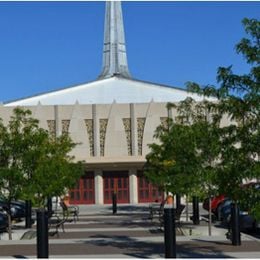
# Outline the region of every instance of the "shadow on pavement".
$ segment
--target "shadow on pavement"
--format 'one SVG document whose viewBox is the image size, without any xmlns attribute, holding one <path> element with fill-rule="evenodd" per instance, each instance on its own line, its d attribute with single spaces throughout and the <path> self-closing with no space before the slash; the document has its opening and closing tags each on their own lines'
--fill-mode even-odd
<svg viewBox="0 0 260 260">
<path fill-rule="evenodd" d="M 100 240 L 88 241 L 84 242 L 87 244 L 90 244 L 102 247 L 103 248 L 107 246 L 112 247 L 119 249 L 120 249 L 120 253 L 122 253 L 126 255 L 138 258 L 150 258 L 150 257 L 155 254 L 159 254 L 162 258 L 164 253 L 164 248 L 162 243 L 158 242 L 152 242 L 154 243 L 148 242 L 138 241 L 137 239 L 129 237 L 130 236 L 103 236 L 95 235 L 90 237 L 95 238 L 100 238 Z"/>
<path fill-rule="evenodd" d="M 134 212 L 147 213 L 149 212 L 149 210 L 148 206 L 142 206 L 126 205 L 122 205 L 118 204 L 117 207 L 117 213 L 121 214 L 120 213 L 120 211 L 132 213 Z M 112 213 L 112 207 L 113 206 L 109 207 L 109 209 Z"/>
<path fill-rule="evenodd" d="M 222 251 L 218 250 L 213 246 L 208 246 L 202 245 L 200 246 L 196 245 L 196 247 L 188 244 L 184 245 L 177 245 L 177 256 L 180 258 L 230 258 L 229 256 L 225 255 Z"/>
<path fill-rule="evenodd" d="M 104 248 L 105 247 L 113 247 L 119 249 L 121 253 L 132 257 L 140 258 L 149 258 L 154 255 L 161 256 L 163 259 L 164 255 L 164 243 L 160 242 L 150 242 L 138 241 L 137 239 L 126 236 L 101 236 L 95 235 L 90 237 L 97 239 L 100 238 L 100 240 L 86 241 L 85 244 L 90 244 Z M 186 243 L 188 244 L 177 244 L 177 257 L 188 258 L 229 258 L 223 252 L 219 250 L 213 245 L 212 246 L 208 245 L 197 245 Z"/>
</svg>

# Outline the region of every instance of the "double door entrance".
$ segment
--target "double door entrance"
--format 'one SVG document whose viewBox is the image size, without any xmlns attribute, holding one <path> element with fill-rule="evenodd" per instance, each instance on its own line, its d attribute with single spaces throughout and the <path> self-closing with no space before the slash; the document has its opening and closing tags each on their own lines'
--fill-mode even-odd
<svg viewBox="0 0 260 260">
<path fill-rule="evenodd" d="M 129 176 L 128 171 L 103 171 L 103 198 L 104 204 L 112 204 L 112 196 L 114 192 L 117 194 L 117 203 L 130 203 L 129 186 Z M 94 172 L 86 172 L 84 176 L 81 177 L 77 184 L 74 188 L 70 190 L 70 204 L 95 204 L 95 191 Z M 163 201 L 163 192 L 158 191 L 158 188 L 149 183 L 142 173 L 143 172 L 138 172 L 137 179 L 137 187 L 138 203 L 145 203 L 159 201 Z"/>
<path fill-rule="evenodd" d="M 74 188 L 70 190 L 70 194 L 69 199 L 71 204 L 94 204 L 95 202 L 95 192 L 94 177 L 94 173 L 92 172 L 86 172 L 84 176 L 82 176 Z"/>
<path fill-rule="evenodd" d="M 112 194 L 116 191 L 117 197 L 117 203 L 129 203 L 129 182 L 128 171 L 115 172 L 105 171 L 103 174 L 103 184 L 104 204 L 112 204 Z M 86 172 L 84 176 L 82 176 L 74 188 L 70 190 L 70 194 L 69 199 L 71 204 L 95 204 L 95 193 L 94 176 L 94 172 Z"/>
<path fill-rule="evenodd" d="M 117 203 L 129 203 L 129 182 L 128 171 L 116 172 L 105 171 L 104 173 L 103 171 L 103 178 L 104 198 L 104 204 L 108 204 L 112 203 L 112 194 L 115 192 L 117 195 Z"/>
<path fill-rule="evenodd" d="M 139 173 L 138 176 L 138 202 L 140 203 L 155 202 L 159 202 L 163 201 L 163 192 L 161 191 L 159 191 L 158 187 L 157 187 L 153 185 L 149 182 L 148 181 L 142 173 Z"/>
</svg>

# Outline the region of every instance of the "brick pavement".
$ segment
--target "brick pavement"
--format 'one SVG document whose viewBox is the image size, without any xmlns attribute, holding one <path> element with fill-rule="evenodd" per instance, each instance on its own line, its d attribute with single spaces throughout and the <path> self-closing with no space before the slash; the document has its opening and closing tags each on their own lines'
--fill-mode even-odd
<svg viewBox="0 0 260 260">
<path fill-rule="evenodd" d="M 114 215 L 110 214 L 94 215 L 81 214 L 80 219 L 77 223 L 69 223 L 65 224 L 65 233 L 61 232 L 59 237 L 50 237 L 49 253 L 51 258 L 83 258 L 96 258 L 129 258 L 133 257 L 136 258 L 140 257 L 145 258 L 164 258 L 164 240 L 163 233 L 158 227 L 156 223 L 152 223 L 148 218 L 148 211 L 136 212 L 131 213 Z M 242 246 L 232 246 L 230 241 L 226 240 L 222 235 L 209 237 L 203 236 L 193 236 L 189 237 L 183 236 L 177 236 L 177 257 L 208 258 L 249 257 L 260 258 L 260 240 L 249 236 L 242 236 Z M 36 254 L 36 239 L 32 240 L 6 241 L 0 240 L 0 257 L 10 257 L 17 258 L 26 257 L 35 258 Z"/>
</svg>

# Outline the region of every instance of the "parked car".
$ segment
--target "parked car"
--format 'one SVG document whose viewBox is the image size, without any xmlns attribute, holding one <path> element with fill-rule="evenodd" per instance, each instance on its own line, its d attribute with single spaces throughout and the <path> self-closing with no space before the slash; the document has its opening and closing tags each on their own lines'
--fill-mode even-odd
<svg viewBox="0 0 260 260">
<path fill-rule="evenodd" d="M 248 205 L 243 205 L 239 211 L 240 231 L 245 231 L 259 228 L 260 226 L 259 224 L 252 215 L 250 215 L 250 205 L 246 204 Z M 250 201 L 259 201 L 260 197 L 260 183 L 258 182 L 249 182 L 251 183 L 243 184 L 241 187 L 242 190 L 247 192 L 248 191 L 246 194 L 249 202 Z M 228 199 L 226 199 L 221 208 L 221 217 L 223 224 L 229 225 L 231 220 L 231 205 L 232 201 Z M 249 189 L 253 189 L 252 190 L 250 190 L 255 192 L 251 193 Z"/>
<path fill-rule="evenodd" d="M 212 197 L 211 199 L 211 203 L 212 211 L 219 221 L 220 220 L 225 225 L 229 225 L 231 220 L 231 205 L 232 201 L 228 198 L 223 195 L 218 195 L 220 196 Z M 252 216 L 247 212 L 250 212 L 250 206 L 245 206 L 244 204 L 244 208 L 239 210 L 240 227 L 241 231 L 247 231 L 245 230 L 260 228 L 260 223 L 255 220 L 253 216 Z M 251 182 L 246 184 L 241 185 L 241 189 L 245 190 L 251 188 L 255 189 L 260 192 L 260 183 L 258 182 Z M 252 195 L 249 191 L 248 196 L 253 200 L 259 200 L 260 198 L 260 193 L 253 193 L 258 195 L 255 195 L 251 198 Z M 209 210 L 209 198 L 205 199 L 203 203 L 203 207 L 205 210 Z"/>
<path fill-rule="evenodd" d="M 219 219 L 225 224 L 229 223 L 228 222 L 229 216 L 231 212 L 231 205 L 232 201 L 230 199 L 226 199 L 222 204 L 220 210 Z"/>
<path fill-rule="evenodd" d="M 11 204 L 11 218 L 13 219 L 17 219 L 24 218 L 25 216 L 25 202 L 21 201 L 12 201 Z M 2 208 L 2 210 L 7 211 L 8 209 L 8 205 L 5 199 L 1 197 L 0 200 L 0 208 Z"/>
<path fill-rule="evenodd" d="M 5 232 L 8 226 L 8 220 L 7 216 L 4 212 L 0 211 L 0 233 L 3 232 Z"/>
<path fill-rule="evenodd" d="M 249 215 L 247 211 L 242 211 L 244 210 L 239 209 L 239 214 L 240 230 L 242 231 L 246 231 L 254 228 L 255 226 L 255 219 L 250 215 Z M 225 225 L 229 226 L 231 221 L 231 207 L 232 201 L 229 199 L 227 199 L 223 204 L 222 208 L 221 209 L 221 215 L 222 223 Z"/>
</svg>

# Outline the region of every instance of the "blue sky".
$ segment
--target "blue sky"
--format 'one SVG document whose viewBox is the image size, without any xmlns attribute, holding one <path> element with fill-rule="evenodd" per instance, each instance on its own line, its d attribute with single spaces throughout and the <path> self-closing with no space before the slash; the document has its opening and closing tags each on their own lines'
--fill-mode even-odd
<svg viewBox="0 0 260 260">
<path fill-rule="evenodd" d="M 178 87 L 184 87 L 186 81 L 194 81 L 203 84 L 216 84 L 216 71 L 219 66 L 226 66 L 233 65 L 234 71 L 240 73 L 245 73 L 249 70 L 242 57 L 236 54 L 234 46 L 245 34 L 241 22 L 244 17 L 260 19 L 260 2 L 150 2 L 123 2 L 123 11 L 129 67 L 131 73 L 134 78 Z M 103 35 L 105 2 L 0 2 L 0 101 L 6 101 L 95 80 L 101 71 L 102 61 Z"/>
</svg>

